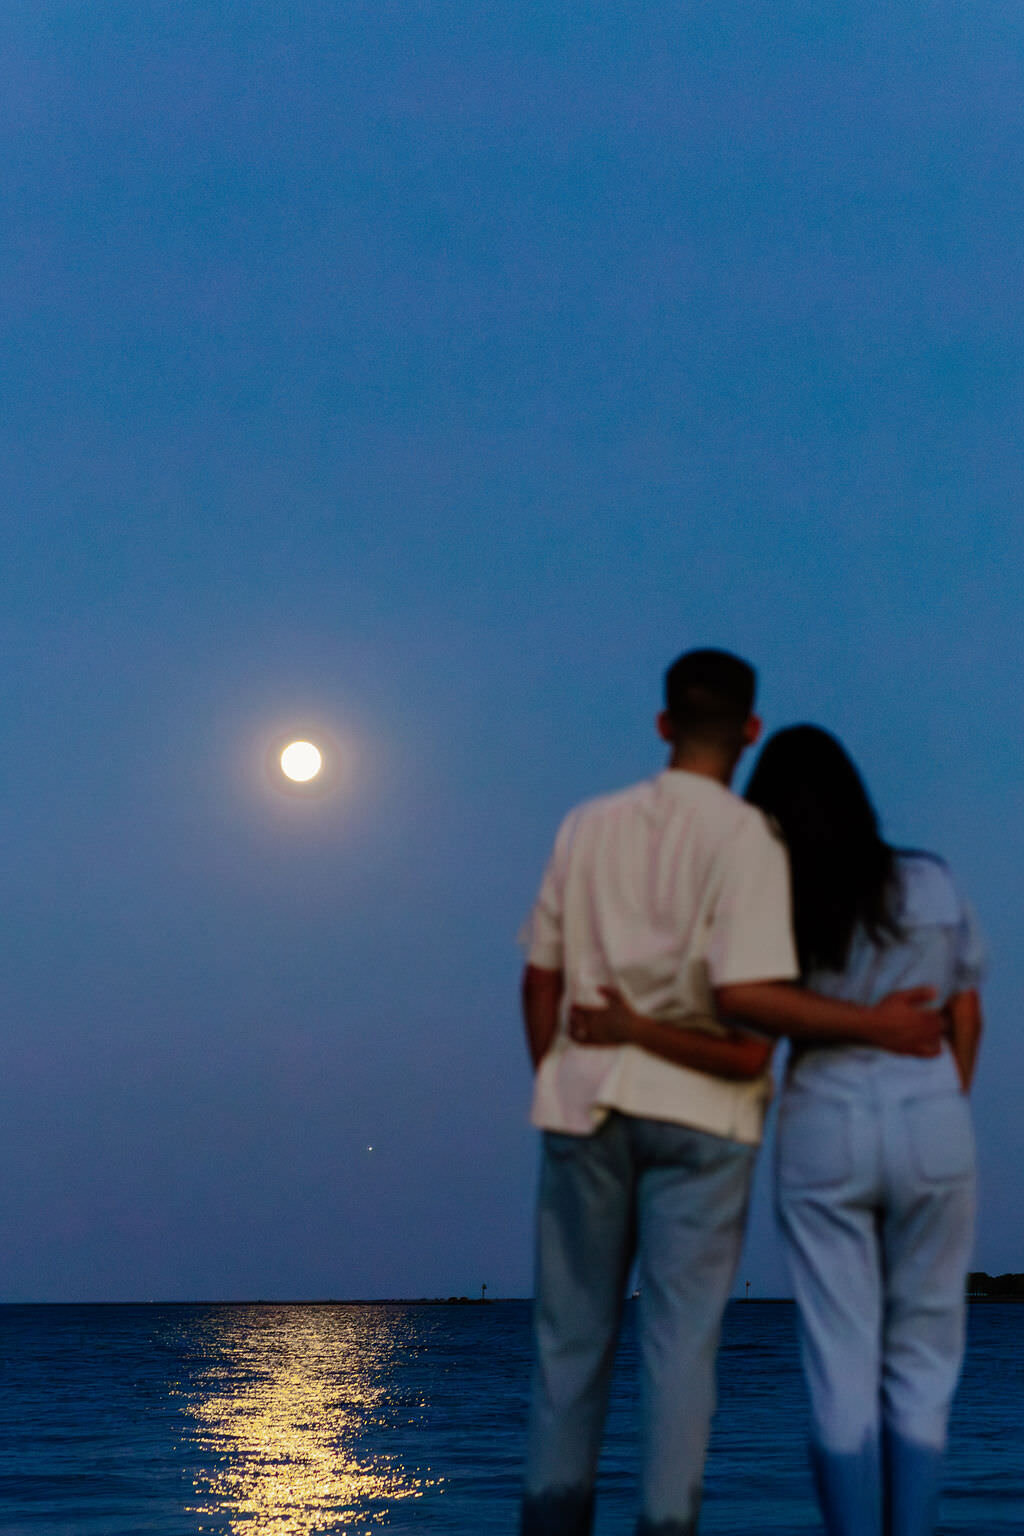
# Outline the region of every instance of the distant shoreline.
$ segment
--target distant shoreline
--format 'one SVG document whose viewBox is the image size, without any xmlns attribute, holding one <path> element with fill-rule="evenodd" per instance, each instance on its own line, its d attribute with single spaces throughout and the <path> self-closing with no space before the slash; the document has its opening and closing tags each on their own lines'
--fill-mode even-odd
<svg viewBox="0 0 1024 1536">
<path fill-rule="evenodd" d="M 0 1302 L 1 1307 L 240 1307 L 472 1307 L 533 1302 L 530 1296 L 515 1297 L 325 1298 L 301 1298 L 279 1299 L 256 1298 L 230 1299 L 187 1299 L 132 1301 L 14 1301 Z M 795 1305 L 792 1297 L 732 1297 L 729 1301 L 751 1305 Z M 631 1302 L 639 1298 L 630 1295 L 625 1301 Z"/>
<path fill-rule="evenodd" d="M 125 1308 L 264 1307 L 374 1308 L 443 1307 L 448 1308 L 481 1307 L 517 1303 L 530 1303 L 533 1298 L 526 1296 L 485 1298 L 385 1298 L 197 1299 L 130 1301 L 0 1301 L 0 1309 L 38 1307 L 56 1308 L 115 1307 Z M 1024 1295 L 1017 1293 L 967 1295 L 968 1305 L 1005 1304 L 1024 1304 Z M 729 1302 L 747 1306 L 795 1306 L 794 1297 L 731 1297 Z"/>
<path fill-rule="evenodd" d="M 481 1297 L 436 1298 L 422 1297 L 418 1298 L 379 1298 L 375 1299 L 311 1298 L 270 1299 L 266 1298 L 202 1299 L 155 1299 L 144 1301 L 12 1301 L 0 1302 L 0 1307 L 279 1307 L 480 1307 L 512 1302 L 530 1302 L 531 1297 Z"/>
</svg>

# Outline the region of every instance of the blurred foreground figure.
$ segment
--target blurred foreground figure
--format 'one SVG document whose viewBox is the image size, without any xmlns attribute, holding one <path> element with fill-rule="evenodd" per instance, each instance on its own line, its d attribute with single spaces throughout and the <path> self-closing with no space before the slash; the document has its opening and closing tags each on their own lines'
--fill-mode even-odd
<svg viewBox="0 0 1024 1536">
<path fill-rule="evenodd" d="M 967 1101 L 982 1026 L 978 994 L 983 948 L 970 910 L 961 900 L 945 865 L 930 856 L 898 852 L 885 845 L 857 770 L 835 738 L 810 726 L 781 731 L 765 745 L 746 797 L 776 820 L 790 849 L 796 941 L 804 982 L 820 993 L 868 1005 L 895 988 L 930 986 L 948 1019 L 948 1042 L 938 1057 L 920 1060 L 862 1046 L 794 1046 L 780 1108 L 777 1160 L 777 1206 L 799 1311 L 803 1360 L 811 1398 L 815 1479 L 828 1536 L 932 1536 L 947 1422 L 963 1354 L 966 1275 L 972 1243 L 975 1193 L 973 1140 Z"/>
<path fill-rule="evenodd" d="M 705 1453 L 714 1398 L 714 1361 L 722 1315 L 740 1252 L 751 1174 L 769 1090 L 770 1042 L 717 1022 L 716 1009 L 778 1033 L 892 1044 L 902 1050 L 938 1050 L 939 1024 L 904 998 L 869 1009 L 825 998 L 785 984 L 799 972 L 790 927 L 790 895 L 786 853 L 761 813 L 728 790 L 737 760 L 758 735 L 752 669 L 726 652 L 686 653 L 669 670 L 659 732 L 671 746 L 670 767 L 653 779 L 582 806 L 563 822 L 530 922 L 523 999 L 527 1037 L 536 1072 L 532 1120 L 545 1132 L 538 1204 L 534 1374 L 522 1519 L 522 1536 L 587 1536 L 592 1527 L 595 1476 L 624 1291 L 634 1259 L 641 1293 L 637 1303 L 643 1417 L 639 1536 L 691 1536 L 696 1531 Z"/>
</svg>

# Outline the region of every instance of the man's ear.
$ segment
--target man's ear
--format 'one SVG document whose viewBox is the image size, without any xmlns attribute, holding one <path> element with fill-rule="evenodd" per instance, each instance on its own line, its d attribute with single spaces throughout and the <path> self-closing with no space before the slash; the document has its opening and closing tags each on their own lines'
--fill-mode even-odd
<svg viewBox="0 0 1024 1536">
<path fill-rule="evenodd" d="M 751 714 L 746 720 L 743 730 L 743 740 L 746 747 L 753 746 L 760 737 L 762 730 L 762 719 L 755 714 Z"/>
<path fill-rule="evenodd" d="M 671 745 L 674 743 L 673 723 L 667 711 L 660 711 L 656 717 L 656 726 L 658 734 L 662 740 Z"/>
</svg>

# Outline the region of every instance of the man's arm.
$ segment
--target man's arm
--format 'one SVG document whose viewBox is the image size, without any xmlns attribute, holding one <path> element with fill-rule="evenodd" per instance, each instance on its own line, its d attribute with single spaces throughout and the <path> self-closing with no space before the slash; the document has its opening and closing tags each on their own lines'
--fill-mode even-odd
<svg viewBox="0 0 1024 1536">
<path fill-rule="evenodd" d="M 863 1044 L 897 1053 L 918 1056 L 940 1055 L 946 1024 L 945 1016 L 926 1005 L 934 1000 L 934 989 L 923 987 L 893 993 L 874 1006 L 868 1007 L 823 996 L 785 982 L 769 981 L 725 984 L 714 989 L 715 1010 L 723 1017 L 739 1017 L 769 1035 L 789 1037 L 802 1042 L 824 1044 Z"/>
<path fill-rule="evenodd" d="M 564 988 L 564 973 L 560 970 L 548 970 L 528 963 L 523 972 L 521 991 L 522 1008 L 527 1041 L 533 1067 L 536 1069 L 553 1044 L 558 1029 L 560 1004 Z"/>
<path fill-rule="evenodd" d="M 859 1043 L 913 1055 L 937 1055 L 941 1049 L 943 1022 L 934 1010 L 925 1012 L 925 1003 L 935 998 L 929 989 L 892 995 L 872 1009 L 821 996 L 780 978 L 795 976 L 797 967 L 789 920 L 791 897 L 788 865 L 784 849 L 758 817 L 747 821 L 724 850 L 707 953 L 707 963 L 716 1011 L 721 1018 L 735 1017 L 768 1034 L 822 1044 Z"/>
<path fill-rule="evenodd" d="M 980 997 L 976 990 L 968 990 L 954 995 L 948 1000 L 945 1011 L 948 1024 L 947 1034 L 964 1092 L 969 1092 L 973 1080 L 983 1027 L 983 1022 Z"/>
</svg>

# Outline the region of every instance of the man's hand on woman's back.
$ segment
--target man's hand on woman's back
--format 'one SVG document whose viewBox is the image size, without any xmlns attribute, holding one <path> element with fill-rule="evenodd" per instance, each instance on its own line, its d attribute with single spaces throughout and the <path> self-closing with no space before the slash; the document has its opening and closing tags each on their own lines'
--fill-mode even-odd
<svg viewBox="0 0 1024 1536">
<path fill-rule="evenodd" d="M 936 995 L 933 988 L 922 987 L 891 993 L 873 1008 L 826 996 L 785 982 L 754 982 L 726 984 L 713 989 L 716 1008 L 720 1019 L 740 1018 L 771 1035 L 786 1035 L 807 1045 L 867 1045 L 903 1054 L 932 1057 L 939 1054 L 946 1021 L 932 1006 Z"/>
<path fill-rule="evenodd" d="M 945 1015 L 934 1008 L 935 988 L 918 987 L 890 993 L 869 1011 L 875 1017 L 870 1032 L 876 1036 L 871 1043 L 894 1053 L 926 1057 L 939 1056 L 948 1025 Z"/>
</svg>

